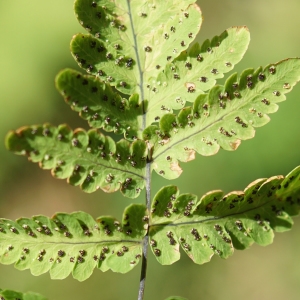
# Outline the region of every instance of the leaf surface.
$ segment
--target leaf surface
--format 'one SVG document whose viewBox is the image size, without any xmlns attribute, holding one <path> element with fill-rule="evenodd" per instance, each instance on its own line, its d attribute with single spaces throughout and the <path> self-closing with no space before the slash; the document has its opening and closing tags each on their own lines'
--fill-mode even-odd
<svg viewBox="0 0 300 300">
<path fill-rule="evenodd" d="M 96 128 L 102 128 L 109 132 L 113 131 L 114 133 L 119 134 L 124 133 L 125 138 L 132 140 L 140 135 L 141 129 L 141 123 L 142 107 L 139 102 L 139 98 L 137 94 L 131 96 L 129 100 L 123 98 L 117 93 L 113 91 L 111 87 L 94 76 L 86 76 L 76 71 L 66 69 L 59 73 L 56 78 L 56 84 L 57 88 L 63 96 L 67 104 L 71 106 L 72 110 L 79 112 L 79 114 L 83 119 L 87 120 L 90 126 Z"/>
<path fill-rule="evenodd" d="M 200 46 L 199 43 L 195 43 L 189 50 L 184 51 L 159 74 L 157 78 L 152 78 L 149 82 L 149 87 L 145 97 L 149 100 L 149 104 L 147 117 L 148 121 L 148 125 L 156 121 L 166 113 L 172 111 L 172 109 L 182 109 L 185 105 L 186 101 L 190 102 L 194 102 L 197 97 L 212 88 L 216 83 L 216 79 L 224 77 L 224 73 L 231 71 L 234 67 L 243 57 L 248 47 L 250 39 L 249 29 L 244 26 L 242 27 L 233 27 L 226 30 L 219 36 L 215 36 L 211 41 L 207 40 Z"/>
<path fill-rule="evenodd" d="M 79 34 L 73 37 L 71 44 L 71 50 L 74 57 L 81 67 L 85 69 L 90 73 L 99 76 L 125 94 L 140 93 L 143 100 L 144 86 L 150 76 L 156 76 L 165 65 L 170 62 L 189 46 L 199 31 L 202 21 L 201 12 L 195 0 L 153 1 L 146 3 L 139 0 L 127 1 L 123 0 L 119 1 L 100 0 L 92 2 L 87 0 L 76 0 L 75 5 L 75 12 L 80 23 L 90 34 Z"/>
<path fill-rule="evenodd" d="M 32 274 L 37 276 L 49 271 L 52 279 L 63 279 L 72 274 L 75 279 L 82 281 L 90 277 L 95 267 L 103 271 L 111 270 L 115 272 L 125 273 L 130 271 L 138 263 L 142 249 L 142 239 L 146 232 L 145 222 L 143 220 L 146 210 L 144 205 L 133 204 L 125 209 L 121 223 L 112 217 L 104 216 L 95 220 L 89 215 L 83 212 L 76 212 L 71 214 L 59 213 L 50 218 L 43 216 L 36 216 L 31 219 L 22 218 L 15 221 L 0 219 L 0 263 L 5 264 L 15 263 L 15 267 L 20 270 L 30 269 Z"/>
<path fill-rule="evenodd" d="M 153 148 L 153 169 L 159 174 L 169 179 L 177 178 L 182 173 L 178 161 L 186 162 L 194 159 L 196 152 L 205 156 L 216 154 L 220 148 L 231 151 L 236 150 L 240 144 L 242 140 L 246 140 L 254 137 L 255 132 L 254 128 L 262 126 L 268 123 L 270 119 L 268 114 L 276 112 L 278 108 L 277 103 L 286 100 L 285 94 L 291 91 L 300 78 L 300 59 L 296 58 L 282 61 L 276 64 L 271 64 L 264 68 L 252 69 L 247 69 L 239 76 L 235 73 L 228 78 L 224 86 L 215 85 L 208 93 L 198 96 L 192 107 L 184 107 L 177 116 L 173 114 L 167 114 L 162 117 L 158 126 L 154 125 L 148 127 L 144 132 L 144 137 Z"/>
<path fill-rule="evenodd" d="M 210 261 L 211 257 L 215 254 L 225 259 L 232 255 L 234 249 L 245 249 L 255 242 L 260 245 L 265 246 L 273 242 L 274 231 L 283 232 L 290 229 L 293 223 L 291 216 L 297 215 L 299 211 L 300 173 L 300 167 L 297 167 L 285 177 L 281 176 L 275 176 L 268 179 L 259 179 L 248 185 L 244 191 L 234 191 L 224 196 L 222 191 L 213 191 L 206 194 L 200 199 L 191 194 L 179 194 L 178 188 L 174 186 L 163 187 L 155 196 L 152 205 L 149 236 L 151 248 L 158 261 L 165 266 L 171 264 L 180 259 L 180 247 L 197 265 Z"/>
<path fill-rule="evenodd" d="M 114 192 L 120 189 L 121 193 L 127 197 L 134 198 L 138 196 L 144 187 L 144 182 L 146 147 L 145 143 L 141 140 L 137 140 L 132 143 L 122 140 L 116 143 L 109 137 L 105 136 L 96 130 L 91 130 L 87 132 L 79 128 L 73 132 L 67 125 L 61 125 L 57 127 L 47 124 L 35 126 L 25 127 L 9 133 L 6 138 L 6 145 L 8 149 L 20 155 L 26 155 L 33 162 L 38 162 L 41 168 L 46 169 L 51 169 L 52 176 L 62 179 L 67 179 L 71 185 L 80 186 L 82 190 L 89 193 L 95 191 L 99 188 L 108 193 Z"/>
</svg>

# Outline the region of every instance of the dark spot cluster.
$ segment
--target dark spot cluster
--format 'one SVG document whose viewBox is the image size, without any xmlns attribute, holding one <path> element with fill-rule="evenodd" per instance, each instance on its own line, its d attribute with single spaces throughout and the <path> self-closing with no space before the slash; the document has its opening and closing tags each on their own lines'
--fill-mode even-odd
<svg viewBox="0 0 300 300">
<path fill-rule="evenodd" d="M 236 225 L 238 230 L 241 231 L 243 230 L 243 225 L 242 221 L 238 220 L 236 222 L 235 220 L 235 225 Z"/>
<path fill-rule="evenodd" d="M 214 227 L 215 230 L 218 231 L 218 232 L 222 230 L 222 228 L 219 224 L 215 224 Z"/>
<path fill-rule="evenodd" d="M 232 137 L 232 134 L 231 134 L 222 127 L 221 126 L 218 130 L 218 132 L 227 137 Z"/>
<path fill-rule="evenodd" d="M 231 239 L 224 235 L 222 237 L 223 241 L 225 241 L 227 243 L 231 243 Z"/>
<path fill-rule="evenodd" d="M 50 229 L 49 229 L 47 225 L 41 225 L 41 226 L 36 228 L 36 230 L 40 233 L 42 233 L 48 235 L 52 235 L 52 233 Z"/>
<path fill-rule="evenodd" d="M 211 202 L 207 204 L 205 208 L 205 212 L 208 213 L 210 213 L 212 211 L 213 203 Z"/>
<path fill-rule="evenodd" d="M 22 227 L 28 235 L 32 237 L 36 237 L 35 233 L 33 232 L 29 225 L 25 224 L 23 224 Z M 3 228 L 0 228 L 0 232 L 4 232 L 1 230 Z"/>
<path fill-rule="evenodd" d="M 169 244 L 171 245 L 175 245 L 176 243 L 176 241 L 173 236 L 173 232 L 169 231 L 166 233 L 166 235 L 169 240 Z"/>
<path fill-rule="evenodd" d="M 11 226 L 10 228 L 9 226 L 9 230 L 13 233 L 17 234 L 18 232 L 18 231 L 15 227 Z"/>
<path fill-rule="evenodd" d="M 248 205 L 249 204 L 252 204 L 254 202 L 252 197 L 249 197 L 247 200 Z"/>
<path fill-rule="evenodd" d="M 247 79 L 247 83 L 246 84 L 247 88 L 252 89 L 254 84 L 252 80 L 252 75 L 248 75 L 246 79 Z"/>
<path fill-rule="evenodd" d="M 119 232 L 123 232 L 123 229 L 119 221 L 114 221 L 114 225 L 117 231 Z"/>
<path fill-rule="evenodd" d="M 184 216 L 190 216 L 191 214 L 191 210 L 192 212 L 193 206 L 196 204 L 192 201 L 189 201 L 187 205 L 185 207 L 184 214 L 183 212 Z"/>
<path fill-rule="evenodd" d="M 261 214 L 256 214 L 254 217 L 254 219 L 259 226 L 263 227 L 264 232 L 269 230 L 269 226 L 267 226 L 271 223 L 270 222 L 268 219 L 262 220 L 261 216 L 259 215 Z M 276 207 L 272 206 L 272 210 L 276 212 Z"/>
<path fill-rule="evenodd" d="M 197 241 L 200 241 L 201 239 L 201 237 L 197 229 L 193 228 L 192 228 L 190 232 L 191 232 L 191 234 L 195 237 L 193 238 Z"/>
<path fill-rule="evenodd" d="M 270 103 L 270 101 L 266 98 L 265 98 L 261 100 L 262 103 L 266 105 L 269 105 Z"/>
<path fill-rule="evenodd" d="M 46 250 L 44 249 L 43 249 L 39 251 L 39 256 L 38 254 L 37 260 L 41 262 L 41 260 L 42 262 L 45 254 L 46 254 Z M 29 251 L 28 249 L 28 252 L 25 252 L 24 249 L 25 249 L 24 247 L 23 252 L 28 253 Z"/>
<path fill-rule="evenodd" d="M 244 128 L 248 127 L 246 123 L 245 124 L 241 118 L 237 116 L 236 118 L 235 116 L 235 122 L 239 124 Z"/>
<path fill-rule="evenodd" d="M 58 250 L 57 256 L 58 255 L 60 257 L 64 257 L 65 255 L 65 251 L 61 250 Z"/>
<path fill-rule="evenodd" d="M 150 240 L 150 244 L 152 247 L 156 247 L 157 246 L 157 242 L 153 239 Z"/>
<path fill-rule="evenodd" d="M 191 85 L 191 86 L 188 87 L 187 92 L 190 93 L 194 93 L 195 91 L 195 87 Z"/>
<path fill-rule="evenodd" d="M 284 209 L 284 207 L 280 208 L 282 209 L 275 207 L 277 206 L 273 205 L 271 207 L 272 211 L 277 215 L 275 216 L 282 216 Z"/>
<path fill-rule="evenodd" d="M 271 74 L 275 74 L 276 72 L 276 67 L 274 66 L 270 66 L 269 69 L 269 73 Z"/>
<path fill-rule="evenodd" d="M 192 64 L 190 62 L 186 62 L 185 65 L 186 68 L 190 70 L 191 68 L 192 70 Z"/>
<path fill-rule="evenodd" d="M 200 54 L 199 53 L 196 57 L 196 59 L 197 61 L 202 62 L 204 59 L 202 55 Z"/>
<path fill-rule="evenodd" d="M 157 248 L 155 248 L 154 251 L 155 256 L 157 256 L 157 257 L 161 255 L 161 250 L 160 250 Z"/>
<path fill-rule="evenodd" d="M 128 177 L 129 178 L 126 178 L 122 185 L 122 189 L 128 189 L 132 182 L 133 181 L 132 178 Z"/>
<path fill-rule="evenodd" d="M 190 251 L 191 250 L 191 246 L 187 243 L 183 243 L 182 246 L 185 251 Z"/>
<path fill-rule="evenodd" d="M 258 78 L 260 81 L 264 81 L 266 77 L 265 77 L 264 73 L 259 73 Z"/>
</svg>

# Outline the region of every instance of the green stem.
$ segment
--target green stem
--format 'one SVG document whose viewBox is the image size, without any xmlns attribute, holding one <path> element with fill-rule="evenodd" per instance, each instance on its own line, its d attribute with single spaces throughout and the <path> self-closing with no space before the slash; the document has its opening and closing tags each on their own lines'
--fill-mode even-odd
<svg viewBox="0 0 300 300">
<path fill-rule="evenodd" d="M 147 265 L 148 245 L 148 234 L 149 236 L 148 230 L 143 240 L 142 257 L 142 263 L 140 279 L 140 283 L 138 296 L 138 300 L 143 300 L 144 296 L 145 285 L 146 279 Z M 148 162 L 146 166 L 146 204 L 148 212 L 150 213 L 151 203 L 151 162 Z"/>
<path fill-rule="evenodd" d="M 137 35 L 135 31 L 131 10 L 131 5 L 130 0 L 127 0 L 128 12 L 130 20 L 131 28 L 133 35 L 134 45 L 133 45 L 136 56 L 137 65 L 139 72 L 139 79 L 140 97 L 143 109 L 142 128 L 142 132 L 146 127 L 146 110 L 144 98 L 144 72 L 141 64 L 138 47 Z M 142 265 L 141 270 L 139 291 L 138 296 L 138 300 L 143 300 L 144 296 L 147 267 L 148 243 L 148 230 L 143 240 L 142 255 Z M 146 167 L 146 206 L 150 214 L 151 200 L 151 161 L 152 159 L 148 157 L 148 161 Z"/>
</svg>

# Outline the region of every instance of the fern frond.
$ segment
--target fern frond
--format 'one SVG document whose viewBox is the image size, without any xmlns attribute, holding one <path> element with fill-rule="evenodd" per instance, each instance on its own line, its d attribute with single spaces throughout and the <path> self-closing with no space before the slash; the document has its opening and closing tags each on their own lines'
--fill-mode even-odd
<svg viewBox="0 0 300 300">
<path fill-rule="evenodd" d="M 22 218 L 15 221 L 0 219 L 0 263 L 5 264 L 15 263 L 15 267 L 20 270 L 29 269 L 33 275 L 40 275 L 49 271 L 52 279 L 65 279 L 70 273 L 77 280 L 82 281 L 88 278 L 92 273 L 95 267 L 103 271 L 111 270 L 115 272 L 126 273 L 136 266 L 141 256 L 142 246 L 141 240 L 147 231 L 143 219 L 146 214 L 146 210 L 144 205 L 133 204 L 126 208 L 121 222 L 111 217 L 101 217 L 95 220 L 89 215 L 83 212 L 77 212 L 70 214 L 59 213 L 50 218 L 43 216 L 36 216 L 31 219 Z"/>
<path fill-rule="evenodd" d="M 146 98 L 149 99 L 149 104 L 147 118 L 147 126 L 156 121 L 165 114 L 173 109 L 182 109 L 187 101 L 194 102 L 197 97 L 212 88 L 215 84 L 217 79 L 223 77 L 225 73 L 231 71 L 234 67 L 243 57 L 248 47 L 250 40 L 249 28 L 245 27 L 232 27 L 223 32 L 220 36 L 215 36 L 211 41 L 207 40 L 200 46 L 199 43 L 195 43 L 189 50 L 183 52 L 159 74 L 157 78 L 152 78 L 149 82 L 149 91 Z M 153 93 L 152 89 L 155 89 L 155 93 Z"/>
<path fill-rule="evenodd" d="M 300 167 L 297 167 L 286 176 L 275 176 L 268 179 L 259 179 L 248 185 L 244 191 L 234 191 L 224 196 L 222 191 L 213 191 L 206 194 L 200 199 L 191 194 L 184 194 L 180 195 L 177 186 L 170 186 L 162 188 L 156 195 L 152 204 L 149 235 L 151 248 L 157 259 L 160 263 L 166 265 L 171 264 L 180 259 L 180 247 L 196 264 L 202 264 L 209 261 L 214 254 L 226 259 L 233 254 L 233 249 L 245 249 L 255 242 L 260 245 L 265 246 L 273 242 L 274 231 L 283 232 L 290 229 L 293 223 L 291 216 L 298 215 L 300 203 L 299 195 L 300 191 Z"/>
<path fill-rule="evenodd" d="M 194 159 L 196 152 L 205 156 L 216 154 L 220 148 L 231 151 L 237 149 L 242 140 L 246 140 L 254 137 L 255 129 L 268 123 L 270 119 L 268 114 L 276 112 L 278 108 L 277 103 L 285 100 L 286 96 L 300 79 L 300 59 L 294 58 L 285 60 L 278 63 L 269 65 L 264 68 L 252 69 L 247 69 L 238 77 L 236 73 L 229 77 L 224 86 L 215 86 L 208 93 L 198 96 L 192 107 L 186 107 L 181 110 L 178 115 L 167 114 L 162 117 L 158 126 L 154 125 L 148 127 L 144 132 L 144 137 L 153 147 L 153 169 L 159 174 L 169 179 L 177 178 L 182 173 L 177 161 L 187 162 Z"/>
<path fill-rule="evenodd" d="M 87 132 L 79 128 L 73 132 L 67 125 L 61 125 L 57 127 L 47 124 L 20 128 L 16 131 L 11 131 L 6 138 L 6 145 L 8 149 L 20 155 L 26 155 L 33 162 L 38 162 L 41 168 L 46 169 L 51 169 L 52 176 L 62 179 L 67 179 L 71 185 L 80 186 L 83 191 L 90 193 L 100 188 L 104 191 L 109 193 L 120 190 L 123 195 L 127 197 L 134 198 L 138 196 L 143 188 L 145 183 L 146 145 L 142 140 L 137 140 L 132 143 L 122 140 L 116 143 L 109 137 L 105 136 L 96 130 L 91 130 Z"/>
</svg>

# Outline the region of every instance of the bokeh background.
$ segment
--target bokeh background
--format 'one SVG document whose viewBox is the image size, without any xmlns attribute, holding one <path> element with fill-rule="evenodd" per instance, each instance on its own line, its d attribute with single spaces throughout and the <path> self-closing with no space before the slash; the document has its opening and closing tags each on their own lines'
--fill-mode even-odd
<svg viewBox="0 0 300 300">
<path fill-rule="evenodd" d="M 72 128 L 88 126 L 68 108 L 54 86 L 54 76 L 65 67 L 78 68 L 69 51 L 69 43 L 73 34 L 84 31 L 78 24 L 73 12 L 73 0 L 29 1 L 10 1 L 0 0 L 0 142 L 0 217 L 12 218 L 27 217 L 37 214 L 52 215 L 58 211 L 68 212 L 83 210 L 95 217 L 110 214 L 120 218 L 123 210 L 131 201 L 122 197 L 120 193 L 106 194 L 100 191 L 92 194 L 86 194 L 62 181 L 53 179 L 48 171 L 43 171 L 36 165 L 27 162 L 24 157 L 17 157 L 5 149 L 4 139 L 7 132 L 20 126 L 48 122 L 56 125 L 67 122 Z M 171 295 L 181 295 L 191 300 L 206 299 L 212 300 L 299 299 L 300 289 L 300 220 L 295 218 L 295 225 L 292 231 L 276 235 L 274 243 L 266 248 L 255 245 L 245 251 L 238 251 L 226 261 L 215 256 L 210 263 L 201 266 L 193 264 L 184 254 L 180 261 L 171 266 L 160 266 L 150 254 L 145 300 L 166 298 Z M 182 192 L 190 192 L 200 195 L 212 189 L 222 189 L 226 192 L 243 189 L 250 182 L 258 178 L 281 174 L 285 175 L 300 163 L 299 147 L 300 135 L 299 117 L 300 109 L 300 84 L 288 96 L 288 101 L 281 103 L 279 112 L 271 116 L 271 122 L 266 126 L 258 129 L 254 139 L 243 142 L 236 152 L 221 151 L 214 157 L 200 157 L 188 164 L 183 164 L 184 174 L 175 182 Z M 278 61 L 287 57 L 300 56 L 300 0 L 253 0 L 249 1 L 233 0 L 198 0 L 204 15 L 204 21 L 198 41 L 213 37 L 232 25 L 247 25 L 251 33 L 251 43 L 245 58 L 234 70 L 240 71 L 248 67 L 256 67 Z M 89 280 L 80 283 L 70 277 L 62 281 L 51 281 L 48 273 L 39 277 L 32 276 L 29 271 L 18 271 L 12 266 L 0 266 L 0 287 L 22 291 L 32 290 L 43 294 L 51 300 L 108 299 L 137 299 L 140 265 L 128 274 L 124 275 L 96 270 Z M 162 186 L 170 183 L 153 175 L 153 194 Z M 144 201 L 142 197 L 134 202 Z"/>
</svg>

